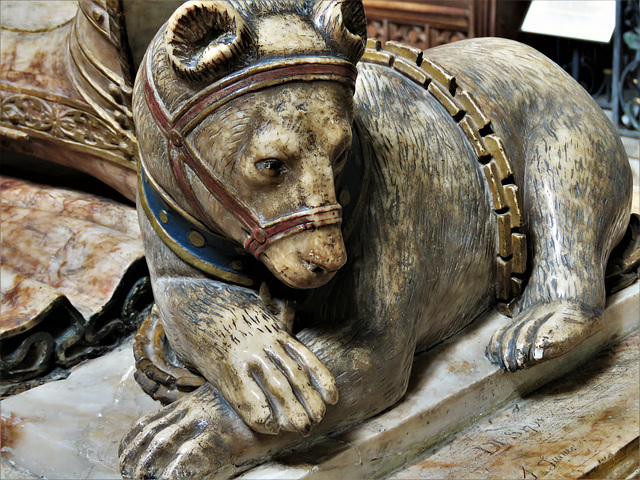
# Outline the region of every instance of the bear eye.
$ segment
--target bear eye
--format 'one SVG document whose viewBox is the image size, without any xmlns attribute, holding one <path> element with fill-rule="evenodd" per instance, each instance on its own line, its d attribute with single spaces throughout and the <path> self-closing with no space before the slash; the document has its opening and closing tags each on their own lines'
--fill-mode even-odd
<svg viewBox="0 0 640 480">
<path fill-rule="evenodd" d="M 287 171 L 285 164 L 281 160 L 270 158 L 256 162 L 255 166 L 259 172 L 268 177 L 273 178 L 279 177 Z"/>
</svg>

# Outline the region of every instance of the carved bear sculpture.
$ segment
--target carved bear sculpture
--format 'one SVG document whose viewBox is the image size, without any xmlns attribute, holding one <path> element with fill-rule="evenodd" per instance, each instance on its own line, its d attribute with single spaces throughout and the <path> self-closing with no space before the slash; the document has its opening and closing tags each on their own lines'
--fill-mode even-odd
<svg viewBox="0 0 640 480">
<path fill-rule="evenodd" d="M 122 475 L 137 478 L 225 477 L 275 453 L 375 415 L 398 401 L 406 390 L 414 354 L 454 334 L 491 307 L 501 303 L 512 316 L 493 337 L 486 353 L 492 362 L 512 371 L 561 355 L 598 330 L 605 301 L 604 271 L 611 251 L 623 236 L 629 219 L 632 185 L 630 167 L 615 129 L 587 93 L 561 69 L 528 46 L 500 39 L 468 40 L 422 52 L 390 41 L 384 51 L 374 40 L 367 44 L 364 11 L 360 1 L 188 1 L 177 10 L 149 47 L 134 89 L 134 113 L 141 156 L 138 208 L 160 321 L 177 361 L 206 379 L 199 388 L 140 421 L 120 444 Z"/>
</svg>

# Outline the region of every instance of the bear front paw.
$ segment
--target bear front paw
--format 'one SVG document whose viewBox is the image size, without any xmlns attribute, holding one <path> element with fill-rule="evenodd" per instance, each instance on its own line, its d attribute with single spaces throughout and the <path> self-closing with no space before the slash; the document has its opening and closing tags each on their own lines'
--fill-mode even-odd
<svg viewBox="0 0 640 480">
<path fill-rule="evenodd" d="M 320 422 L 324 416 L 327 404 L 335 404 L 338 399 L 338 393 L 333 376 L 317 357 L 304 345 L 285 332 L 273 332 L 270 337 L 252 336 L 252 342 L 246 341 L 238 348 L 232 349 L 227 361 L 226 374 L 218 377 L 216 384 L 224 397 L 248 426 L 259 433 L 276 435 L 282 431 L 298 432 L 303 435 L 309 434 L 312 426 Z"/>
<path fill-rule="evenodd" d="M 567 352 L 596 332 L 599 328 L 602 311 L 597 309 L 590 308 L 578 303 L 568 302 L 552 302 L 537 305 L 522 312 L 512 321 L 499 328 L 493 335 L 487 348 L 487 356 L 491 362 L 506 370 L 513 371 L 529 367 L 546 360 L 557 357 Z"/>
<path fill-rule="evenodd" d="M 225 406 L 208 383 L 195 392 L 139 420 L 121 442 L 119 456 L 121 473 L 124 478 L 135 479 L 171 479 L 198 478 L 219 479 L 228 478 L 240 472 L 237 465 L 241 463 L 242 446 L 250 442 L 254 434 L 240 421 L 228 425 L 231 416 L 225 410 Z"/>
</svg>

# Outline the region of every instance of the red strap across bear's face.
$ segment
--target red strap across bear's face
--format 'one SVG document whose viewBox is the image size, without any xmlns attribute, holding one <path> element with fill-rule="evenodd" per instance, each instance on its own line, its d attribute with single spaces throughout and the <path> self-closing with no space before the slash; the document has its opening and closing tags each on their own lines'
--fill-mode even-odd
<svg viewBox="0 0 640 480">
<path fill-rule="evenodd" d="M 357 70 L 350 63 L 332 58 L 315 57 L 288 60 L 246 69 L 215 83 L 183 105 L 172 115 L 168 113 L 162 104 L 151 81 L 151 75 L 146 64 L 141 68 L 144 95 L 148 107 L 156 122 L 167 138 L 171 165 L 177 184 L 200 219 L 213 228 L 207 217 L 186 176 L 185 165 L 189 167 L 212 195 L 240 222 L 248 236 L 244 242 L 245 250 L 257 257 L 270 242 L 306 230 L 341 223 L 341 207 L 338 203 L 310 209 L 306 208 L 264 223 L 259 221 L 253 211 L 224 186 L 221 181 L 207 170 L 198 156 L 188 145 L 185 138 L 203 119 L 229 101 L 247 93 L 272 86 L 294 81 L 308 81 L 327 80 L 345 83 L 354 88 Z"/>
</svg>

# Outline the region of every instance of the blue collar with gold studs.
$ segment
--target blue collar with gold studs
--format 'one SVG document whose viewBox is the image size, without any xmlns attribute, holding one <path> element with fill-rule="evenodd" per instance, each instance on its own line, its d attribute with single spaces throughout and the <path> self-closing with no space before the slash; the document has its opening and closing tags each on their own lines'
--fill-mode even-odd
<svg viewBox="0 0 640 480">
<path fill-rule="evenodd" d="M 174 202 L 148 174 L 141 162 L 138 185 L 139 193 L 139 201 L 153 229 L 165 244 L 179 257 L 187 263 L 215 278 L 231 283 L 248 287 L 258 288 L 262 280 L 269 276 L 269 272 L 263 264 L 245 251 L 242 246 L 233 241 L 216 234 Z M 347 161 L 336 188 L 339 201 L 342 205 L 343 225 L 354 216 L 355 210 L 361 207 L 360 190 L 363 180 L 364 162 L 359 138 L 354 127 L 352 147 Z"/>
<path fill-rule="evenodd" d="M 243 250 L 241 246 L 230 240 L 215 234 L 200 222 L 171 201 L 166 194 L 161 193 L 160 187 L 153 181 L 141 165 L 139 177 L 139 201 L 152 227 L 164 243 L 178 256 L 187 263 L 216 278 L 232 283 L 250 287 L 256 285 L 257 277 L 262 277 L 260 270 L 267 270 L 263 265 Z"/>
</svg>

